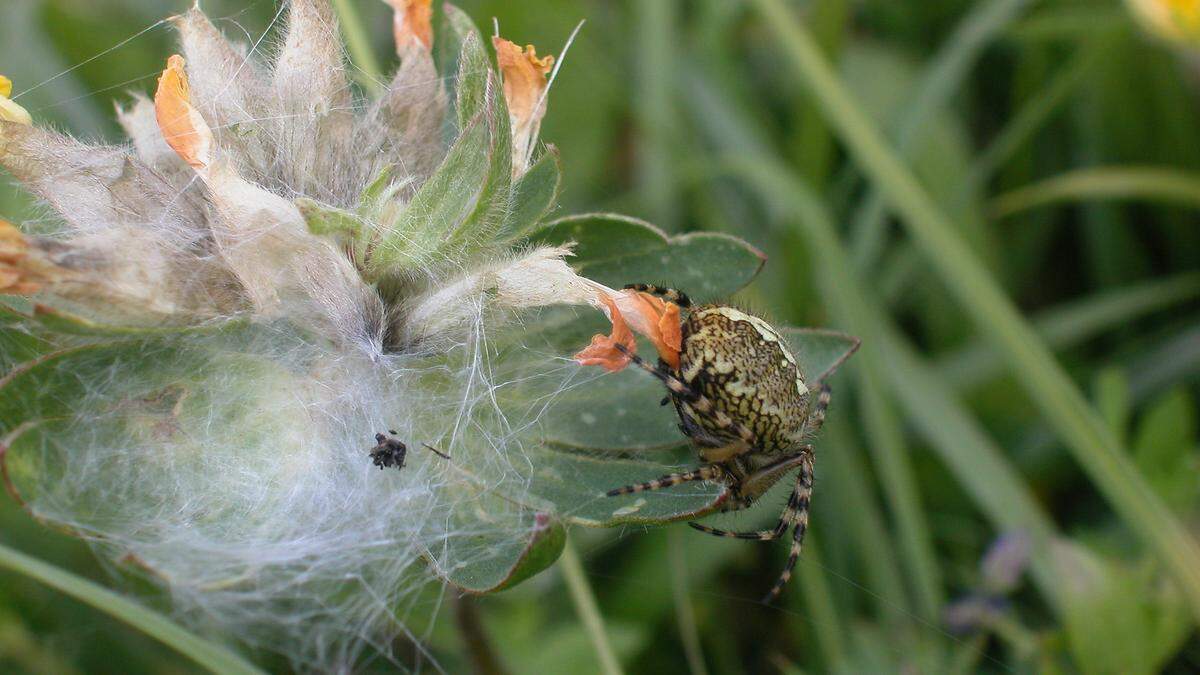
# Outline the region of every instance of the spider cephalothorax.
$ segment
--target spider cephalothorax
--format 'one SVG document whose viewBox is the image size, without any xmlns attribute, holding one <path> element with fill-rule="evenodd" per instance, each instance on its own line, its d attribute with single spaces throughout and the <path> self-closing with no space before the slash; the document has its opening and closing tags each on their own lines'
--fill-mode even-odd
<svg viewBox="0 0 1200 675">
<path fill-rule="evenodd" d="M 808 442 L 821 427 L 830 397 L 829 387 L 822 383 L 813 391 L 784 337 L 765 320 L 734 307 L 716 304 L 693 308 L 687 296 L 676 290 L 638 284 L 626 288 L 653 295 L 689 311 L 682 321 L 678 368 L 661 359 L 654 366 L 619 346 L 634 363 L 661 379 L 670 393 L 663 403 L 672 402 L 681 420 L 680 428 L 697 446 L 703 465 L 692 471 L 667 475 L 648 482 L 614 489 L 608 496 L 658 489 L 700 479 L 721 482 L 731 491 L 723 510 L 739 510 L 752 504 L 789 471 L 799 468 L 791 498 L 773 529 L 754 532 L 729 532 L 693 522 L 688 524 L 701 531 L 719 536 L 767 541 L 777 539 L 793 527 L 792 546 L 786 566 L 765 600 L 773 600 L 787 582 L 797 561 L 806 529 L 813 478 L 813 451 Z"/>
</svg>

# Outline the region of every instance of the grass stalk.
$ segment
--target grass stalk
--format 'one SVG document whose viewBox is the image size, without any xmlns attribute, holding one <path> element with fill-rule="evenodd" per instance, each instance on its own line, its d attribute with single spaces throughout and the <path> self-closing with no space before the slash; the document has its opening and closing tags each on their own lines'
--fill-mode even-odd
<svg viewBox="0 0 1200 675">
<path fill-rule="evenodd" d="M 690 673 L 694 675 L 708 675 L 697 624 L 694 605 L 691 600 L 687 566 L 684 554 L 683 527 L 671 527 L 667 534 L 668 557 L 671 569 L 672 594 L 674 602 L 677 625 Z"/>
<path fill-rule="evenodd" d="M 223 646 L 207 641 L 184 629 L 163 616 L 91 581 L 0 544 L 0 567 L 34 580 L 86 604 L 123 622 L 179 652 L 207 670 L 224 675 L 262 675 L 263 671 Z"/>
<path fill-rule="evenodd" d="M 619 675 L 623 672 L 610 642 L 593 592 L 580 559 L 570 539 L 568 538 L 559 562 L 575 609 L 595 650 L 601 670 L 606 675 Z"/>
<path fill-rule="evenodd" d="M 1179 205 L 1193 208 L 1200 207 L 1200 173 L 1186 172 L 1168 168 L 1150 167 L 1103 167 L 1075 170 L 994 197 L 989 207 L 989 214 L 996 219 L 1006 218 L 1031 209 L 1064 203 L 1135 199 Z"/>
<path fill-rule="evenodd" d="M 781 0 L 753 0 L 755 5 L 784 50 L 793 68 L 823 105 L 827 118 L 858 163 L 885 194 L 920 250 L 980 329 L 1004 353 L 1015 375 L 1115 512 L 1169 570 L 1196 619 L 1200 621 L 1200 547 L 1141 476 L 1126 452 L 995 281 L 857 104 L 817 48 L 809 33 Z"/>
<path fill-rule="evenodd" d="M 370 39 L 353 0 L 333 0 L 333 6 L 338 17 L 352 62 L 362 73 L 361 83 L 373 94 L 380 94 L 385 86 L 382 81 L 382 69 L 374 53 Z"/>
<path fill-rule="evenodd" d="M 863 349 L 876 348 L 887 366 L 880 371 L 886 386 L 942 460 L 998 532 L 1025 531 L 1033 541 L 1033 573 L 1041 591 L 1053 607 L 1061 608 L 1060 587 L 1050 555 L 1050 542 L 1058 533 L 1003 452 L 933 371 L 904 340 L 879 305 L 851 273 L 849 254 L 838 239 L 832 218 L 809 186 L 782 166 L 759 159 L 733 164 L 736 169 L 768 199 L 785 200 L 789 211 L 796 214 L 803 235 L 809 243 L 826 305 L 847 307 L 855 324 L 848 326 L 864 339 Z"/>
<path fill-rule="evenodd" d="M 911 102 L 902 115 L 895 134 L 896 147 L 901 156 L 907 157 L 919 149 L 922 135 L 939 112 L 944 109 L 954 94 L 959 91 L 970 70 L 986 47 L 1015 21 L 1029 4 L 1031 0 L 993 0 L 977 4 L 957 26 L 925 70 Z M 879 190 L 873 187 L 851 218 L 853 236 L 851 248 L 855 263 L 860 270 L 870 269 L 875 264 L 884 247 L 887 204 Z"/>
</svg>

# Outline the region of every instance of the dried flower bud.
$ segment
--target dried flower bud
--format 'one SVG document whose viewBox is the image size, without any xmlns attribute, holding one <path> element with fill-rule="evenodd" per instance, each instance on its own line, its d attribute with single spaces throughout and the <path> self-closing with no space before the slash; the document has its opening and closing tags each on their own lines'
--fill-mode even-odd
<svg viewBox="0 0 1200 675">
<path fill-rule="evenodd" d="M 0 120 L 8 121 L 28 125 L 32 123 L 31 115 L 21 106 L 10 99 L 12 91 L 12 83 L 10 79 L 0 74 Z"/>
<path fill-rule="evenodd" d="M 167 67 L 159 78 L 155 101 L 156 117 L 163 136 L 169 146 L 186 162 L 195 169 L 204 169 L 212 163 L 213 134 L 197 109 L 192 106 L 188 79 L 184 69 L 185 61 L 180 55 L 174 55 L 169 58 Z"/>
<path fill-rule="evenodd" d="M 432 17 L 432 0 L 384 0 L 394 9 L 393 28 L 396 51 L 403 58 L 412 48 L 419 48 L 429 52 L 432 48 L 433 40 Z"/>
</svg>

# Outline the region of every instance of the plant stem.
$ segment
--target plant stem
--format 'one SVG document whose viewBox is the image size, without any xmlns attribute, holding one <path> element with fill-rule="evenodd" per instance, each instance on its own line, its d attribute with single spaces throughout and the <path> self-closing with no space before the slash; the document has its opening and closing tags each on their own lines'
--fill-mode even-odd
<svg viewBox="0 0 1200 675">
<path fill-rule="evenodd" d="M 3 545 L 0 545 L 0 566 L 35 580 L 122 621 L 181 653 L 211 672 L 222 674 L 262 675 L 262 671 L 224 647 L 205 640 L 185 630 L 158 613 L 123 597 L 95 583 Z"/>
<path fill-rule="evenodd" d="M 580 559 L 569 537 L 566 542 L 560 559 L 563 575 L 577 613 L 580 618 L 597 654 L 602 671 L 607 675 L 621 675 L 623 672 L 605 630 L 602 617 L 598 609 L 593 591 L 588 581 Z"/>
<path fill-rule="evenodd" d="M 382 70 L 372 48 L 370 40 L 352 0 L 333 0 L 333 5 L 338 17 L 351 57 L 352 63 L 364 74 L 360 81 L 374 94 L 379 94 L 384 88 L 382 81 Z"/>
<path fill-rule="evenodd" d="M 683 551 L 682 528 L 674 527 L 668 530 L 668 553 L 671 572 L 672 591 L 680 636 L 691 675 L 707 675 L 707 672 L 693 605 L 689 594 L 688 573 Z"/>
<path fill-rule="evenodd" d="M 853 99 L 805 29 L 781 0 L 754 0 L 756 6 L 780 42 L 797 74 L 806 82 L 822 105 L 828 119 L 860 166 L 882 190 L 925 257 L 976 324 L 1006 356 L 1012 370 L 1078 462 L 1126 525 L 1152 550 L 1171 573 L 1196 618 L 1200 621 L 1200 547 L 1139 473 L 1127 453 L 1010 300 L 991 277 L 985 267 Z"/>
<path fill-rule="evenodd" d="M 1005 218 L 1029 209 L 1064 202 L 1128 199 L 1142 199 L 1193 207 L 1200 205 L 1200 174 L 1159 167 L 1103 167 L 1071 171 L 1000 195 L 994 198 L 988 208 L 992 218 Z"/>
<path fill-rule="evenodd" d="M 911 102 L 903 112 L 894 135 L 897 151 L 904 157 L 910 156 L 920 149 L 924 131 L 929 128 L 931 122 L 959 89 L 983 50 L 1031 4 L 1030 0 L 992 0 L 977 4 L 957 26 L 925 70 Z M 887 204 L 879 189 L 872 187 L 851 219 L 853 235 L 851 249 L 854 260 L 860 270 L 872 270 L 885 246 Z"/>
<path fill-rule="evenodd" d="M 461 595 L 455 599 L 455 618 L 461 635 L 467 649 L 468 655 L 476 672 L 482 675 L 506 675 L 508 672 L 503 666 L 492 646 L 479 612 L 478 601 L 470 595 Z"/>
</svg>

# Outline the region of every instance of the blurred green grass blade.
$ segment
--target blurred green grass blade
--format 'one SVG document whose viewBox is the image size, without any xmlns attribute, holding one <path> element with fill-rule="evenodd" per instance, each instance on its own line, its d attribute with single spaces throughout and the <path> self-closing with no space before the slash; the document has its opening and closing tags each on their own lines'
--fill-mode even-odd
<svg viewBox="0 0 1200 675">
<path fill-rule="evenodd" d="M 897 550 L 870 485 L 863 477 L 871 475 L 864 467 L 857 443 L 842 416 L 833 414 L 827 421 L 822 433 L 824 447 L 829 449 L 818 466 L 818 475 L 826 475 L 825 485 L 837 508 L 825 512 L 831 514 L 835 509 L 837 521 L 829 530 L 847 534 L 852 541 L 855 556 L 861 563 L 871 595 L 870 600 L 876 605 L 877 615 L 893 624 L 908 620 L 910 604 L 905 593 L 899 565 L 894 562 Z"/>
<path fill-rule="evenodd" d="M 1083 40 L 1100 33 L 1112 33 L 1116 31 L 1127 31 L 1133 27 L 1128 10 L 1117 3 L 1102 7 L 1097 3 L 1043 3 L 1049 6 L 1014 25 L 1009 34 L 1018 41 L 1032 43 L 1057 43 Z"/>
<path fill-rule="evenodd" d="M 912 579 L 922 618 L 933 621 L 937 618 L 942 599 L 940 576 L 928 526 L 921 508 L 917 484 L 898 423 L 888 401 L 876 395 L 880 388 L 875 380 L 877 369 L 864 362 L 856 371 L 865 391 L 862 395 L 870 413 L 868 428 L 872 456 L 897 526 L 902 561 L 908 578 Z M 772 157 L 766 145 L 758 142 L 753 126 L 744 121 L 730 101 L 706 96 L 703 78 L 696 74 L 693 84 L 693 94 L 697 102 L 693 109 L 710 136 L 728 153 L 744 153 L 751 157 Z M 880 562 L 889 558 L 888 552 L 878 551 L 878 555 L 864 552 L 863 558 L 877 588 L 882 588 L 888 602 L 909 612 L 902 584 L 895 584 L 894 570 L 871 569 Z M 855 524 L 860 545 L 876 548 L 881 544 L 882 517 L 872 517 L 871 510 L 865 510 Z M 859 504 L 870 504 L 863 490 Z M 838 303 L 826 302 L 828 306 L 837 311 Z M 845 320 L 842 325 L 853 326 L 857 324 Z M 850 479 L 841 483 L 848 487 L 854 480 Z M 837 461 L 851 461 L 845 457 L 839 457 Z M 831 439 L 837 434 L 826 431 Z M 868 352 L 873 348 L 868 344 L 864 346 Z"/>
<path fill-rule="evenodd" d="M 1086 79 L 1112 41 L 1106 35 L 1080 47 L 1068 65 L 1058 72 L 1042 90 L 1031 97 L 1012 117 L 982 152 L 976 157 L 968 174 L 960 188 L 957 203 L 965 203 L 977 195 L 1000 169 L 1046 125 Z M 888 271 L 882 275 L 880 285 L 884 297 L 889 306 L 907 289 L 914 274 L 920 269 L 919 257 L 909 240 L 899 241 L 882 267 Z"/>
<path fill-rule="evenodd" d="M 353 66 L 360 70 L 362 77 L 356 78 L 373 94 L 380 94 L 386 86 L 382 79 L 383 71 L 374 53 L 369 35 L 366 30 L 353 0 L 331 0 L 339 21 L 341 30 L 346 42 Z"/>
<path fill-rule="evenodd" d="M 697 624 L 695 608 L 690 595 L 691 588 L 689 581 L 687 562 L 685 558 L 683 537 L 685 534 L 680 526 L 668 529 L 668 556 L 671 572 L 672 597 L 674 602 L 677 628 L 691 675 L 707 675 L 707 670 L 701 645 L 700 636 Z"/>
<path fill-rule="evenodd" d="M 885 388 L 879 380 L 879 367 L 887 367 L 877 357 L 877 348 L 873 346 L 864 351 L 864 358 L 855 367 L 859 385 L 857 391 L 869 447 L 891 512 L 895 521 L 904 564 L 912 584 L 918 612 L 927 621 L 938 621 L 943 602 L 942 581 L 931 533 L 921 505 L 917 480 L 908 457 L 910 452 L 904 440 L 903 429 L 896 415 L 892 402 L 883 395 Z M 848 317 L 849 311 L 834 311 L 843 318 L 838 323 L 856 327 L 863 324 Z M 829 298 L 825 305 L 837 308 Z"/>
<path fill-rule="evenodd" d="M 1080 47 L 1069 63 L 1054 75 L 1052 79 L 1042 89 L 1027 100 L 1011 117 L 976 159 L 963 188 L 964 193 L 984 186 L 1001 166 L 1034 137 L 1076 91 L 1096 65 L 1104 51 L 1111 43 L 1106 39 L 1097 39 Z"/>
<path fill-rule="evenodd" d="M 575 609 L 592 643 L 602 671 L 607 675 L 621 675 L 622 671 L 605 628 L 603 619 L 597 606 L 595 596 L 587 577 L 581 561 L 571 541 L 567 539 L 560 560 L 560 567 Z"/>
<path fill-rule="evenodd" d="M 989 335 L 1004 353 L 1016 375 L 1088 475 L 1124 522 L 1150 547 L 1169 570 L 1188 601 L 1194 617 L 1200 620 L 1200 547 L 1144 481 L 1126 453 L 1019 312 L 967 246 L 847 92 L 806 31 L 781 0 L 753 0 L 786 52 L 791 64 L 823 104 L 827 116 L 852 155 L 885 193 L 928 261 L 983 332 Z"/>
<path fill-rule="evenodd" d="M 833 303 L 851 306 L 854 318 L 862 324 L 852 326 L 864 339 L 861 367 L 869 367 L 867 355 L 872 343 L 886 366 L 881 371 L 894 395 L 951 471 L 999 532 L 1021 530 L 1029 533 L 1034 542 L 1035 569 L 1043 594 L 1057 605 L 1057 590 L 1048 545 L 1054 534 L 1054 527 L 1003 453 L 937 377 L 902 340 L 881 309 L 869 299 L 860 283 L 851 275 L 848 254 L 838 240 L 831 217 L 812 190 L 780 166 L 761 161 L 743 161 L 735 167 L 769 199 L 785 199 L 811 244 L 818 273 Z"/>
<path fill-rule="evenodd" d="M 823 184 L 828 176 L 836 154 L 836 149 L 833 136 L 817 104 L 811 100 L 803 99 L 797 103 L 794 115 L 796 131 L 790 143 L 791 155 L 797 162 L 802 175 L 815 184 Z M 844 44 L 850 40 L 851 1 L 847 0 L 814 0 L 810 5 L 808 18 L 818 42 L 826 53 L 834 56 L 840 53 Z"/>
<path fill-rule="evenodd" d="M 678 128 L 672 108 L 676 63 L 675 54 L 676 44 L 677 0 L 656 0 L 635 3 L 638 49 L 638 93 L 632 105 L 639 125 L 639 140 L 637 144 L 637 181 L 643 196 L 641 200 L 647 206 L 651 220 L 668 231 L 677 230 L 679 206 L 673 149 L 677 146 L 672 137 Z"/>
<path fill-rule="evenodd" d="M 826 671 L 830 671 L 844 658 L 845 646 L 841 637 L 847 631 L 842 622 L 832 595 L 821 559 L 819 541 L 812 535 L 808 535 L 804 543 L 804 553 L 798 565 L 798 581 L 803 591 L 804 601 L 817 644 L 824 660 Z"/>
<path fill-rule="evenodd" d="M 993 0 L 976 4 L 969 14 L 960 22 L 926 69 L 910 104 L 903 113 L 895 134 L 896 149 L 902 156 L 907 157 L 919 147 L 921 137 L 934 117 L 960 89 L 970 70 L 984 49 L 1018 17 L 1032 0 Z M 878 189 L 873 188 L 851 218 L 852 230 L 851 252 L 858 269 L 867 269 L 874 265 L 884 248 L 887 203 Z"/>
<path fill-rule="evenodd" d="M 1077 170 L 1057 175 L 1034 184 L 1013 190 L 995 197 L 989 206 L 989 214 L 996 219 L 1009 217 L 1027 210 L 1062 203 L 1135 199 L 1200 208 L 1200 173 L 1161 167 L 1104 167 Z"/>
<path fill-rule="evenodd" d="M 1186 273 L 1174 277 L 1125 286 L 1045 311 L 1033 319 L 1033 327 L 1052 349 L 1059 350 L 1072 346 L 1130 323 L 1142 316 L 1187 302 L 1200 296 L 1200 273 Z M 1000 375 L 1004 369 L 1003 357 L 980 338 L 959 350 L 940 358 L 937 364 L 938 373 L 947 383 L 958 389 L 969 389 Z"/>
<path fill-rule="evenodd" d="M 222 646 L 207 641 L 183 629 L 163 616 L 92 582 L 6 546 L 0 544 L 0 566 L 41 583 L 91 606 L 135 628 L 179 652 L 213 673 L 259 675 L 263 672 L 244 659 Z"/>
</svg>

